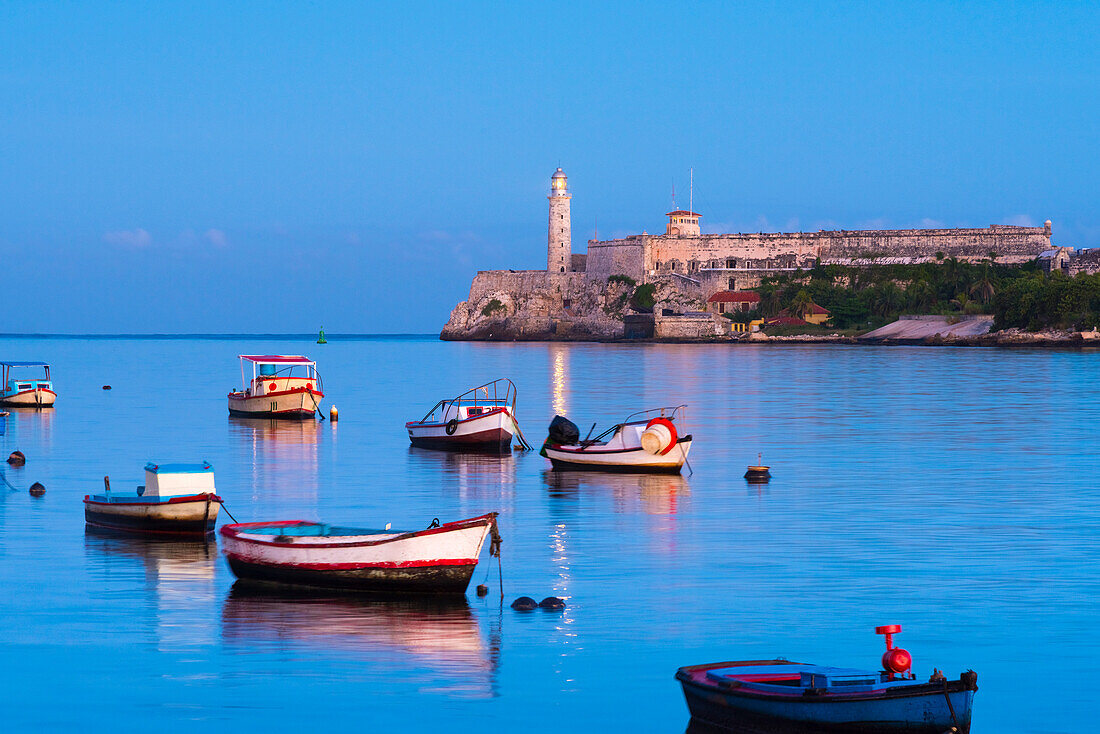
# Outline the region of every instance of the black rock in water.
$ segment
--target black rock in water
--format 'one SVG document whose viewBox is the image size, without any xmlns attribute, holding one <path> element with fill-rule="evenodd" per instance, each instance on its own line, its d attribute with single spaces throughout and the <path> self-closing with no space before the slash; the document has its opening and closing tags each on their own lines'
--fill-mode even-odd
<svg viewBox="0 0 1100 734">
<path fill-rule="evenodd" d="M 550 610 L 559 610 L 565 608 L 566 604 L 561 598 L 550 596 L 542 600 L 539 604 L 539 608 Z"/>
<path fill-rule="evenodd" d="M 44 486 L 40 482 L 36 482 L 31 485 L 29 489 L 29 493 L 34 496 L 41 496 L 45 494 L 46 490 Z"/>
<path fill-rule="evenodd" d="M 538 604 L 532 597 L 523 596 L 516 599 L 511 605 L 512 609 L 520 611 L 531 611 L 537 608 Z"/>
<path fill-rule="evenodd" d="M 488 586 L 484 584 L 476 586 L 476 593 L 478 597 L 485 597 L 488 593 Z"/>
<path fill-rule="evenodd" d="M 23 466 L 26 462 L 25 455 L 20 451 L 16 450 L 10 454 L 7 460 L 7 464 L 15 466 Z"/>
</svg>

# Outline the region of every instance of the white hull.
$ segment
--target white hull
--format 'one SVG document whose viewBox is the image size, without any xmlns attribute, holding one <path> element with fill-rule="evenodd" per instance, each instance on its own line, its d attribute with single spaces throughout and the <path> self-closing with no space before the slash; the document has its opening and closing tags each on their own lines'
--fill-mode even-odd
<svg viewBox="0 0 1100 734">
<path fill-rule="evenodd" d="M 315 391 L 295 390 L 288 392 L 280 392 L 252 397 L 240 397 L 230 396 L 228 400 L 229 411 L 236 415 L 252 417 L 288 417 L 307 418 L 314 415 L 324 395 Z"/>
<path fill-rule="evenodd" d="M 15 407 L 52 407 L 56 399 L 56 395 L 52 390 L 42 389 L 33 389 L 11 394 L 0 394 L 0 405 Z"/>
<path fill-rule="evenodd" d="M 460 420 L 455 419 L 442 423 L 427 423 L 411 422 L 406 424 L 409 439 L 413 445 L 427 448 L 457 448 L 498 447 L 507 449 L 514 435 L 515 424 L 510 410 L 505 406 L 482 415 L 478 415 Z"/>
<path fill-rule="evenodd" d="M 350 566 L 371 566 L 394 567 L 424 565 L 442 560 L 476 563 L 490 528 L 486 525 L 442 532 L 424 536 L 415 535 L 401 539 L 402 533 L 362 536 L 340 536 L 338 543 L 334 537 L 304 537 L 259 535 L 242 532 L 235 535 L 223 535 L 223 550 L 228 555 L 244 561 L 273 565 L 306 566 L 318 570 L 328 567 L 334 570 Z"/>
<path fill-rule="evenodd" d="M 322 534 L 320 524 L 301 521 L 226 525 L 221 530 L 224 551 L 235 574 L 245 579 L 310 586 L 347 588 L 366 591 L 463 592 L 476 565 L 484 542 L 495 522 L 495 514 L 415 532 L 382 532 L 360 535 Z"/>
<path fill-rule="evenodd" d="M 692 442 L 690 436 L 679 441 L 666 455 L 654 455 L 640 448 L 607 450 L 601 446 L 584 447 L 578 446 L 545 446 L 544 451 L 556 469 L 572 469 L 581 470 L 588 469 L 614 471 L 642 471 L 679 472 L 686 461 Z"/>
</svg>

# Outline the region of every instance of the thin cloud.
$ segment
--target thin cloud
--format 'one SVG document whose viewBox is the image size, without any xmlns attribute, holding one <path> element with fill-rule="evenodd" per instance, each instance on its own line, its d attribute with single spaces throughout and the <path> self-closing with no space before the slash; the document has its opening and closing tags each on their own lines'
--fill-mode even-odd
<svg viewBox="0 0 1100 734">
<path fill-rule="evenodd" d="M 224 231 L 217 229 L 208 229 L 204 236 L 208 242 L 218 247 L 224 247 L 228 245 L 228 240 Z"/>
<path fill-rule="evenodd" d="M 144 248 L 152 245 L 152 237 L 146 230 L 139 228 L 132 230 L 121 230 L 104 233 L 103 239 L 106 243 L 118 246 L 136 248 Z"/>
<path fill-rule="evenodd" d="M 1011 225 L 1030 227 L 1038 226 L 1033 218 L 1024 214 L 1016 214 L 1006 218 L 1005 223 Z"/>
</svg>

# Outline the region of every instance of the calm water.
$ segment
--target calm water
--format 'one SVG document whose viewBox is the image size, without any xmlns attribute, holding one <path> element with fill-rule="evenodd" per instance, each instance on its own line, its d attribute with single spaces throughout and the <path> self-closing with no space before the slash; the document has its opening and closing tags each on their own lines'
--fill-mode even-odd
<svg viewBox="0 0 1100 734">
<path fill-rule="evenodd" d="M 1096 484 L 1099 354 L 1082 352 L 915 348 L 648 346 L 441 343 L 433 338 L 333 341 L 17 339 L 0 339 L 2 358 L 51 361 L 60 396 L 55 412 L 12 412 L 0 449 L 25 451 L 28 465 L 5 473 L 23 491 L 0 494 L 0 653 L 7 731 L 295 730 L 333 726 L 478 731 L 503 727 L 682 732 L 689 721 L 673 672 L 680 665 L 726 659 L 776 656 L 837 665 L 876 667 L 883 645 L 873 626 L 899 622 L 920 677 L 940 666 L 952 677 L 970 667 L 980 672 L 974 732 L 1078 732 L 1093 728 L 1096 706 L 1099 489 Z M 505 596 L 564 596 L 566 612 L 520 614 L 498 604 L 495 564 L 481 563 L 474 584 L 490 569 L 490 598 L 434 606 L 241 594 L 214 543 L 157 544 L 85 534 L 81 498 L 110 475 L 115 489 L 140 483 L 145 461 L 211 461 L 225 506 L 240 520 L 299 518 L 408 527 L 500 510 Z M 410 450 L 402 423 L 420 416 L 437 400 L 498 376 L 512 376 L 519 388 L 519 418 L 531 442 L 539 443 L 555 410 L 587 429 L 645 407 L 688 402 L 695 474 L 685 478 L 554 474 L 536 453 L 493 458 Z M 316 358 L 340 423 L 278 424 L 227 418 L 224 394 L 239 385 L 238 352 L 306 353 Z M 761 450 L 775 477 L 763 488 L 748 486 L 740 475 Z M 47 485 L 42 499 L 24 491 L 33 480 Z"/>
</svg>

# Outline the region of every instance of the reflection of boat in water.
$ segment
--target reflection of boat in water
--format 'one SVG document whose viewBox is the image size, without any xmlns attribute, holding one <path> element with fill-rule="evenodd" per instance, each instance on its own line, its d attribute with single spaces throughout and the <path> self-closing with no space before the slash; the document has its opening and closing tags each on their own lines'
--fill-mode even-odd
<svg viewBox="0 0 1100 734">
<path fill-rule="evenodd" d="M 302 421 L 288 421 L 271 418 L 250 418 L 231 414 L 228 419 L 234 433 L 238 433 L 243 437 L 263 441 L 268 441 L 281 445 L 300 445 L 315 446 L 318 442 L 322 424 L 318 422 Z"/>
<path fill-rule="evenodd" d="M 213 579 L 218 557 L 217 543 L 213 538 L 175 539 L 168 540 L 154 537 L 125 535 L 112 530 L 85 525 L 85 550 L 104 554 L 104 569 L 114 564 L 107 556 L 117 556 L 143 560 L 148 572 L 159 578 L 182 580 L 187 579 Z"/>
<path fill-rule="evenodd" d="M 640 502 L 644 513 L 658 515 L 676 515 L 690 494 L 690 484 L 681 475 L 667 474 L 595 473 L 584 471 L 570 471 L 544 470 L 541 475 L 552 496 L 562 497 L 587 492 L 610 494 L 620 511 L 627 509 L 629 505 Z"/>
<path fill-rule="evenodd" d="M 359 597 L 275 592 L 269 589 L 261 590 L 236 582 L 224 602 L 222 614 L 222 639 L 227 643 L 244 645 L 251 651 L 271 646 L 302 645 L 356 658 L 383 661 L 388 676 L 407 664 L 412 674 L 429 677 L 431 687 L 458 694 L 477 696 L 492 695 L 500 640 L 486 642 L 465 597 L 420 597 L 397 600 L 370 600 Z"/>
<path fill-rule="evenodd" d="M 215 628 L 211 619 L 211 606 L 215 601 L 215 580 L 219 565 L 217 544 L 213 539 L 166 539 L 127 535 L 86 525 L 85 534 L 85 554 L 91 574 L 98 582 L 110 581 L 115 587 L 133 589 L 136 581 L 139 588 L 144 580 L 145 592 L 138 595 L 140 609 L 147 610 L 145 621 L 162 649 L 179 649 L 214 643 Z"/>
</svg>

